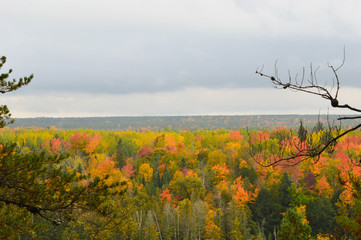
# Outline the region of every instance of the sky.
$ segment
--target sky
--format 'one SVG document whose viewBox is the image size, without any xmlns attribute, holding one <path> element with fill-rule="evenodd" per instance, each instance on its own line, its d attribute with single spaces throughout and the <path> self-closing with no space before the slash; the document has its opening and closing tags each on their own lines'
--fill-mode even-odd
<svg viewBox="0 0 361 240">
<path fill-rule="evenodd" d="M 34 78 L 30 85 L 13 92 L 0 96 L 0 103 L 8 105 L 14 117 L 73 117 L 96 116 L 136 116 L 268 114 L 343 114 L 348 112 L 330 109 L 328 102 L 320 98 L 290 91 L 274 89 L 270 81 L 255 74 L 256 69 L 264 66 L 264 73 L 273 74 L 276 60 L 280 78 L 288 80 L 288 71 L 294 76 L 312 64 L 319 67 L 318 79 L 321 84 L 331 84 L 333 76 L 328 64 L 338 66 L 342 62 L 345 48 L 346 57 L 344 66 L 338 71 L 341 82 L 340 102 L 346 102 L 358 107 L 361 88 L 361 1 L 356 0 L 292 0 L 86 0 L 0 0 L 0 54 L 8 58 L 0 73 L 13 68 L 12 79 L 34 74 Z"/>
</svg>

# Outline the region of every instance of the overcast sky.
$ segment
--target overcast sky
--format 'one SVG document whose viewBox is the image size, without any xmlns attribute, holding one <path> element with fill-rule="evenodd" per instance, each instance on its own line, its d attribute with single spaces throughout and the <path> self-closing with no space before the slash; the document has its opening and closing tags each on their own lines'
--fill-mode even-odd
<svg viewBox="0 0 361 240">
<path fill-rule="evenodd" d="M 344 45 L 346 48 L 346 63 L 339 73 L 342 85 L 341 100 L 360 105 L 361 79 L 361 1 L 356 0 L 135 0 L 0 0 L 0 55 L 5 55 L 8 61 L 1 72 L 13 69 L 12 77 L 19 77 L 34 73 L 35 77 L 31 84 L 15 92 L 0 96 L 1 104 L 7 104 L 15 117 L 58 116 L 122 116 L 236 114 L 263 114 L 298 113 L 316 114 L 328 112 L 328 104 L 324 100 L 298 93 L 274 89 L 268 80 L 255 75 L 256 67 L 264 65 L 264 71 L 271 74 L 277 58 L 281 77 L 287 78 L 287 70 L 295 74 L 312 63 L 319 68 L 319 81 L 332 82 L 332 75 L 326 63 L 337 65 L 342 62 Z"/>
</svg>

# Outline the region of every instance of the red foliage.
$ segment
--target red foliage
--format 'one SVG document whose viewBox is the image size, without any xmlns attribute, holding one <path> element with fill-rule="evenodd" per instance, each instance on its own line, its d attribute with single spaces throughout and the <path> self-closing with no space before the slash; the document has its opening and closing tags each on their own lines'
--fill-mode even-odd
<svg viewBox="0 0 361 240">
<path fill-rule="evenodd" d="M 166 146 L 167 153 L 168 152 L 173 154 L 177 153 L 177 150 L 175 146 L 173 145 L 170 145 Z"/>
<path fill-rule="evenodd" d="M 235 131 L 231 130 L 229 134 L 228 133 L 228 138 L 233 141 L 241 141 L 243 140 L 243 136 L 240 134 L 239 130 Z"/>
<path fill-rule="evenodd" d="M 164 174 L 166 168 L 166 164 L 164 163 L 160 165 L 159 164 L 158 171 L 161 178 L 165 175 Z"/>
<path fill-rule="evenodd" d="M 60 153 L 62 151 L 70 149 L 70 143 L 67 142 L 67 141 L 59 139 L 60 138 L 53 138 L 52 140 L 48 140 L 43 143 L 42 146 L 43 148 L 47 148 L 49 149 L 51 153 L 56 154 Z"/>
<path fill-rule="evenodd" d="M 151 148 L 147 147 L 142 147 L 139 151 L 138 153 L 139 157 L 143 158 L 142 157 L 148 158 L 152 156 L 154 152 L 153 151 Z"/>
<path fill-rule="evenodd" d="M 127 163 L 121 170 L 124 175 L 128 178 L 130 178 L 134 176 L 135 170 L 132 168 L 134 168 L 132 164 L 129 162 L 127 162 Z"/>
<path fill-rule="evenodd" d="M 257 142 L 259 143 L 264 141 L 270 139 L 270 133 L 268 132 L 262 131 L 258 131 L 260 132 L 252 133 L 251 136 L 251 143 L 257 143 Z"/>
</svg>

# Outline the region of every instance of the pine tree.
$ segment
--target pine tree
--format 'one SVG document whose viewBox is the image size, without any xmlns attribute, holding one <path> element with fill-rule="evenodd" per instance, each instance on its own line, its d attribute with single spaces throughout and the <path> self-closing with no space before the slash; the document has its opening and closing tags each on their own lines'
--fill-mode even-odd
<svg viewBox="0 0 361 240">
<path fill-rule="evenodd" d="M 0 74 L 0 93 L 4 94 L 10 92 L 14 91 L 24 86 L 29 84 L 33 78 L 33 74 L 27 77 L 21 78 L 18 80 L 14 79 L 9 81 L 7 80 L 12 72 L 12 69 L 8 69 L 10 70 L 6 73 L 4 73 Z M 14 122 L 14 120 L 10 120 L 11 116 L 11 114 L 7 106 L 5 105 L 1 105 L 0 108 L 0 128 L 2 128 L 7 125 Z M 0 59 L 0 70 L 6 62 L 6 58 L 7 57 L 3 56 Z"/>
<path fill-rule="evenodd" d="M 286 212 L 285 216 L 282 221 L 280 230 L 278 234 L 279 239 L 282 240 L 294 239 L 295 240 L 306 240 L 310 238 L 311 231 L 311 227 L 309 226 L 305 216 L 305 210 L 304 206 L 300 206 L 302 207 L 295 208 L 291 208 Z"/>
<path fill-rule="evenodd" d="M 12 239 L 22 235 L 32 238 L 36 237 L 36 232 L 44 230 L 44 226 L 38 224 L 32 219 L 40 218 L 56 226 L 68 221 L 76 219 L 82 214 L 92 212 L 104 216 L 108 214 L 113 214 L 106 205 L 102 205 L 107 199 L 124 195 L 126 187 L 124 182 L 117 182 L 107 185 L 106 181 L 109 175 L 102 177 L 93 177 L 88 174 L 83 174 L 73 169 L 69 169 L 62 167 L 62 161 L 66 156 L 52 154 L 48 151 L 35 152 L 24 149 L 19 149 L 15 143 L 0 143 L 0 239 Z M 0 93 L 8 93 L 28 84 L 33 79 L 33 75 L 16 80 L 6 81 L 12 71 L 11 69 L 6 73 L 0 74 Z M 11 115 L 6 105 L 0 106 L 0 128 L 12 123 L 10 119 Z M 0 57 L 0 69 L 6 61 L 6 57 Z"/>
<path fill-rule="evenodd" d="M 303 120 L 300 120 L 300 126 L 298 130 L 298 137 L 301 142 L 305 142 L 307 139 L 307 130 L 303 125 Z"/>
</svg>

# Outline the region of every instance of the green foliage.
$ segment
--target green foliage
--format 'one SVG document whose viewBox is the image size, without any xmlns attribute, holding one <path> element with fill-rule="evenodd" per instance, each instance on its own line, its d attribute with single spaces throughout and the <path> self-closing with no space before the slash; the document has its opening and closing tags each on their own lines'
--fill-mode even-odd
<svg viewBox="0 0 361 240">
<path fill-rule="evenodd" d="M 120 138 L 118 141 L 116 148 L 116 156 L 117 166 L 120 168 L 124 167 L 126 164 L 126 160 L 131 157 L 135 157 L 136 156 L 137 148 L 135 144 L 131 139 L 127 138 Z"/>
<path fill-rule="evenodd" d="M 304 126 L 303 124 L 303 120 L 300 120 L 300 126 L 298 130 L 298 138 L 299 138 L 301 142 L 305 142 L 307 139 L 307 130 Z"/>
<path fill-rule="evenodd" d="M 289 189 L 290 205 L 292 207 L 294 207 L 308 204 L 314 196 L 307 194 L 307 192 L 302 188 L 298 188 L 293 184 L 292 184 Z"/>
<path fill-rule="evenodd" d="M 240 170 L 240 177 L 241 175 L 243 179 L 248 179 L 249 182 L 254 185 L 255 184 L 256 184 L 258 176 L 257 177 L 257 173 L 253 167 L 242 167 Z"/>
<path fill-rule="evenodd" d="M 203 192 L 202 184 L 201 179 L 197 176 L 198 175 L 190 170 L 184 173 L 180 171 L 176 172 L 174 177 L 172 181 L 169 183 L 169 187 L 171 191 L 178 200 L 182 200 L 186 198 L 191 199 L 193 195 L 197 196 L 198 197 L 202 196 Z"/>
<path fill-rule="evenodd" d="M 41 231 L 41 226 L 37 225 L 32 222 L 32 216 L 26 208 L 17 207 L 17 206 L 0 202 L 0 237 L 3 239 L 13 239 L 20 235 L 26 236 L 33 239 L 36 235 L 36 233 Z"/>
<path fill-rule="evenodd" d="M 102 224 L 101 228 L 97 227 L 96 233 L 92 238 L 100 233 L 105 226 L 109 227 L 110 223 L 119 222 L 119 219 L 127 219 L 130 204 L 118 199 L 124 196 L 127 189 L 127 182 L 119 178 L 115 181 L 111 181 L 112 169 L 108 167 L 107 172 L 93 176 L 85 171 L 88 165 L 81 161 L 75 166 L 73 164 L 76 157 L 68 161 L 63 161 L 71 153 L 66 149 L 70 146 L 68 142 L 53 136 L 40 143 L 38 134 L 27 134 L 16 139 L 16 136 L 2 138 L 0 144 L 0 239 L 13 239 L 21 236 L 35 239 L 39 233 L 44 232 L 49 224 L 56 226 L 72 223 L 87 216 L 96 216 L 96 221 Z M 6 93 L 17 90 L 31 82 L 33 75 L 15 80 L 7 81 L 12 69 L 0 75 L 0 93 Z M 81 145 L 81 150 L 88 154 L 93 154 L 100 138 L 97 136 L 91 137 L 84 132 L 82 136 L 76 132 L 72 147 L 77 149 Z M 12 122 L 11 115 L 6 105 L 1 105 L 0 110 L 0 129 Z M 0 57 L 0 70 L 6 61 L 6 57 Z M 84 228 L 89 233 L 92 228 L 88 225 Z M 112 166 L 111 164 L 103 164 L 103 167 Z M 108 221 L 111 216 L 112 221 Z"/>
<path fill-rule="evenodd" d="M 254 221 L 258 224 L 261 229 L 263 229 L 266 235 L 272 234 L 276 226 L 277 228 L 281 222 L 281 215 L 279 209 L 279 208 L 276 204 L 275 200 L 272 196 L 269 190 L 265 188 L 262 188 L 259 192 L 257 197 L 254 203 L 251 208 L 252 209 L 253 217 Z"/>
<path fill-rule="evenodd" d="M 30 83 L 33 78 L 33 77 L 32 73 L 29 77 L 20 78 L 19 80 L 14 79 L 12 80 L 7 80 L 12 72 L 12 68 L 6 73 L 4 73 L 0 74 L 0 93 L 3 93 L 2 94 L 14 91 Z M 11 118 L 11 114 L 7 106 L 5 105 L 1 105 L 0 108 L 0 128 L 2 128 L 7 125 L 14 122 L 12 121 L 14 120 L 8 120 Z M 0 59 L 0 70 L 6 62 L 6 58 L 7 57 L 3 56 Z"/>
<path fill-rule="evenodd" d="M 356 239 L 361 239 L 361 180 L 359 177 L 349 173 L 349 181 L 350 185 L 349 185 L 351 192 L 350 191 L 351 196 L 343 196 L 341 195 L 339 200 L 337 204 L 339 208 L 338 209 L 338 215 L 335 217 L 337 222 L 342 228 L 346 235 L 351 236 Z"/>
<path fill-rule="evenodd" d="M 277 187 L 277 192 L 275 198 L 276 202 L 279 206 L 280 210 L 280 212 L 285 212 L 289 206 L 291 202 L 290 195 L 290 193 L 292 182 L 289 177 L 287 173 L 285 172 L 282 177 L 281 180 L 280 184 Z"/>
<path fill-rule="evenodd" d="M 342 140 L 332 155 L 324 154 L 320 160 L 312 163 L 305 161 L 293 167 L 278 165 L 266 168 L 256 164 L 250 153 L 251 145 L 266 148 L 266 156 L 276 156 L 279 149 L 290 148 L 291 144 L 280 144 L 279 141 L 287 141 L 289 130 L 282 128 L 269 131 L 251 131 L 254 142 L 247 142 L 247 132 L 241 137 L 224 129 L 220 130 L 189 132 L 113 131 L 41 129 L 37 128 L 19 129 L 2 128 L 0 140 L 3 144 L 0 171 L 6 173 L 1 175 L 0 196 L 11 200 L 0 201 L 0 233 L 2 239 L 21 237 L 27 238 L 62 239 L 203 239 L 207 238 L 232 239 L 274 239 L 278 233 L 290 231 L 290 226 L 301 226 L 301 231 L 309 232 L 304 225 L 309 221 L 313 236 L 330 236 L 356 238 L 359 228 L 360 184 L 357 180 L 361 169 L 351 158 L 358 156 L 361 136 L 358 132 L 350 138 Z M 293 217 L 291 211 L 299 209 L 306 204 L 306 210 Z M 119 163 L 126 164 L 120 170 Z M 322 135 L 315 133 L 315 138 Z"/>
<path fill-rule="evenodd" d="M 304 213 L 300 213 L 294 208 L 290 208 L 286 213 L 284 219 L 283 217 L 282 221 L 279 233 L 278 231 L 278 236 L 280 240 L 287 240 L 291 239 L 298 240 L 306 240 L 310 238 L 311 231 L 311 227 L 307 224 L 307 222 L 302 214 Z"/>
<path fill-rule="evenodd" d="M 62 158 L 49 155 L 43 152 L 30 154 L 24 153 L 20 153 L 15 149 L 15 145 L 3 145 L 0 150 L 0 200 L 6 207 L 22 209 L 31 214 L 37 215 L 49 221 L 53 224 L 58 225 L 75 217 L 78 217 L 79 211 L 87 211 L 91 209 L 103 214 L 105 210 L 99 207 L 99 203 L 111 196 L 122 195 L 125 189 L 118 191 L 112 191 L 117 186 L 124 185 L 124 182 L 117 182 L 110 186 L 104 183 L 107 177 L 103 179 L 97 178 L 92 179 L 90 175 L 81 174 L 62 168 L 60 164 Z M 12 226 L 16 232 L 16 227 L 8 224 L 10 228 Z"/>
<path fill-rule="evenodd" d="M 335 207 L 332 203 L 330 199 L 325 197 L 316 198 L 307 204 L 306 213 L 309 224 L 312 229 L 312 235 L 316 235 L 319 233 L 325 234 L 333 232 L 336 226 L 335 215 L 336 217 L 336 212 Z"/>
</svg>

